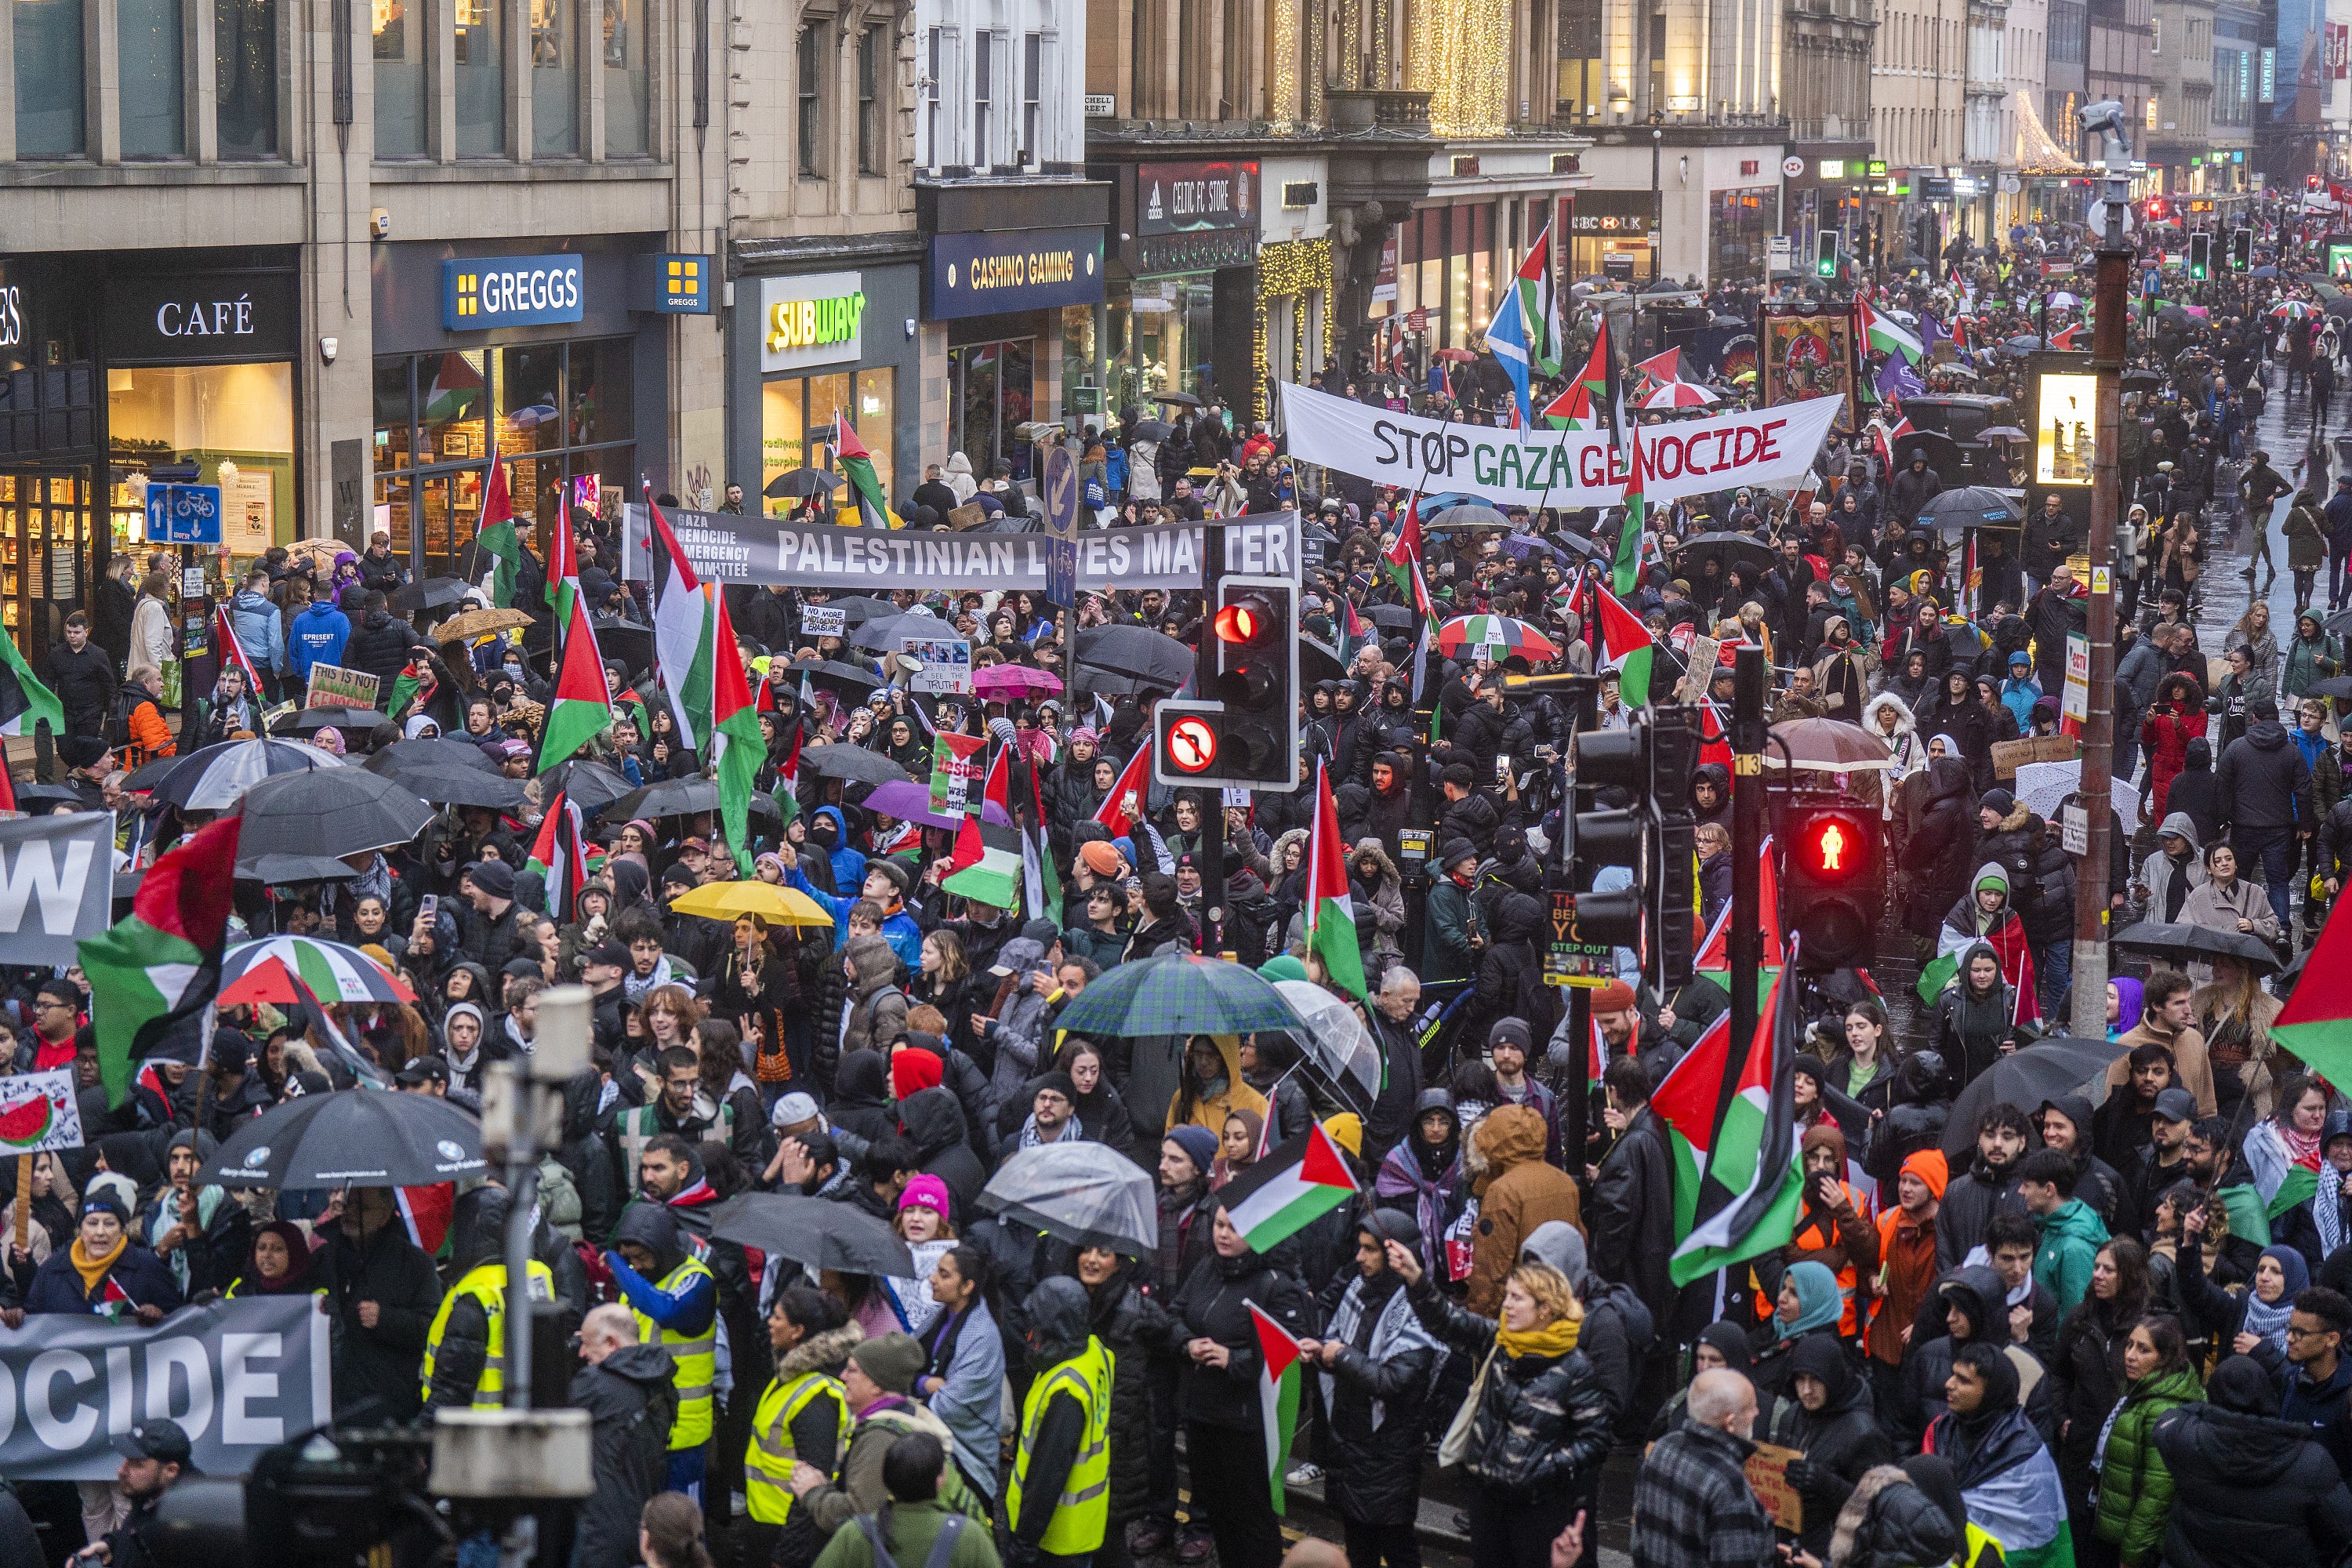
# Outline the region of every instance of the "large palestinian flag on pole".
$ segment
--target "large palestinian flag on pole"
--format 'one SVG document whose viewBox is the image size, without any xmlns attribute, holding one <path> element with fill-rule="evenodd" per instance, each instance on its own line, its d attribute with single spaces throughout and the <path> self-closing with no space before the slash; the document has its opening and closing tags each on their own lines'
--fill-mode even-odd
<svg viewBox="0 0 2352 1568">
<path fill-rule="evenodd" d="M 714 584 L 709 592 L 714 614 L 712 657 L 713 727 L 709 740 L 719 788 L 721 826 L 740 877 L 748 879 L 753 875 L 749 817 L 757 771 L 765 759 L 765 743 L 722 589 Z"/>
<path fill-rule="evenodd" d="M 1320 963 L 1330 984 L 1362 1000 L 1368 994 L 1346 865 L 1346 847 L 1339 827 L 1334 796 L 1325 769 L 1318 759 L 1317 773 L 1317 810 L 1309 842 L 1308 900 L 1307 910 L 1307 948 Z"/>
<path fill-rule="evenodd" d="M 646 485 L 646 497 L 658 591 L 655 609 L 655 653 L 659 675 L 682 738 L 700 752 L 709 743 L 712 722 L 715 642 L 709 600 Z"/>
<path fill-rule="evenodd" d="M 1736 1061 L 1728 1011 L 1718 1017 L 1662 1082 L 1649 1107 L 1667 1128 L 1672 1162 L 1676 1245 L 1669 1262 L 1670 1278 L 1677 1286 L 1782 1247 L 1790 1239 L 1802 1194 L 1793 1105 L 1792 1068 L 1798 1029 L 1796 1005 L 1783 994 L 1784 980 L 1777 981 L 1756 1033 Z"/>
<path fill-rule="evenodd" d="M 215 819 L 162 856 L 142 878 L 134 895 L 132 913 L 109 930 L 78 943 L 80 963 L 90 983 L 92 1020 L 101 1079 L 110 1107 L 119 1108 L 130 1094 L 136 1059 L 147 1055 L 178 1026 L 197 1024 L 215 1004 L 242 816 Z"/>
<path fill-rule="evenodd" d="M 1254 1301 L 1248 1305 L 1262 1356 L 1259 1387 L 1265 1447 L 1272 1506 L 1278 1517 L 1287 1513 L 1284 1481 L 1297 1420 L 1303 1382 L 1300 1342 Z"/>
<path fill-rule="evenodd" d="M 1573 607 L 1589 621 L 1596 615 L 1601 645 L 1601 669 L 1614 668 L 1619 672 L 1621 699 L 1629 709 L 1649 705 L 1655 642 L 1644 623 L 1606 587 L 1591 580 L 1590 597 L 1580 591 Z"/>
<path fill-rule="evenodd" d="M 2291 994 L 2271 1029 L 2272 1037 L 2341 1092 L 2352 1093 L 2352 898 L 2336 902 Z"/>
<path fill-rule="evenodd" d="M 1360 1188 L 1344 1155 L 1319 1124 L 1310 1124 L 1306 1131 L 1275 1146 L 1220 1192 L 1228 1217 L 1255 1250 L 1264 1253 L 1348 1200 Z"/>
<path fill-rule="evenodd" d="M 571 624 L 562 639 L 562 658 L 556 688 L 551 698 L 541 729 L 536 773 L 543 773 L 578 752 L 613 722 L 610 689 L 585 600 L 574 595 L 570 601 Z"/>
</svg>

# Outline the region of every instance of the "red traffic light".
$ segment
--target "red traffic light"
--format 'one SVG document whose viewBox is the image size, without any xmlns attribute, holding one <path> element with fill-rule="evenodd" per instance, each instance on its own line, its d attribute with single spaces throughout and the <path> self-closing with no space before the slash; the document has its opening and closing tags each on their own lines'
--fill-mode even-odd
<svg viewBox="0 0 2352 1568">
<path fill-rule="evenodd" d="M 1217 610 L 1213 624 L 1215 634 L 1220 640 L 1229 643 L 1246 643 L 1255 640 L 1263 628 L 1264 623 L 1259 607 L 1254 600 L 1242 600 Z"/>
<path fill-rule="evenodd" d="M 1866 869 L 1870 858 L 1868 840 L 1857 825 L 1841 815 L 1822 815 L 1805 824 L 1796 838 L 1795 847 L 1803 871 L 1821 882 L 1838 882 Z"/>
<path fill-rule="evenodd" d="M 2167 205 L 2161 197 L 2150 197 L 2146 204 L 2146 216 L 2149 220 L 2160 221 L 2166 216 Z"/>
</svg>

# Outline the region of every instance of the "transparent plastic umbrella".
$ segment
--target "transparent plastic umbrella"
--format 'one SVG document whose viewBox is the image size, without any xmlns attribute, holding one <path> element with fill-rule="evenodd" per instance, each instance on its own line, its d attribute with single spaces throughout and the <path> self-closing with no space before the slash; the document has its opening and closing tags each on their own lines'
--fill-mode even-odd
<svg viewBox="0 0 2352 1568">
<path fill-rule="evenodd" d="M 1156 1247 L 1160 1219 L 1152 1178 L 1131 1160 L 1099 1142 L 1066 1142 L 1021 1150 L 1011 1155 L 986 1185 L 978 1200 L 982 1208 L 1026 1222 L 1077 1246 L 1099 1246 L 1133 1257 L 1149 1257 Z"/>
<path fill-rule="evenodd" d="M 1322 987 L 1307 981 L 1286 980 L 1274 983 L 1274 988 L 1292 1007 L 1306 1027 L 1293 1033 L 1307 1058 L 1328 1077 L 1334 1087 L 1364 1114 L 1382 1088 L 1382 1058 L 1379 1047 L 1361 1019 L 1347 1003 Z"/>
</svg>

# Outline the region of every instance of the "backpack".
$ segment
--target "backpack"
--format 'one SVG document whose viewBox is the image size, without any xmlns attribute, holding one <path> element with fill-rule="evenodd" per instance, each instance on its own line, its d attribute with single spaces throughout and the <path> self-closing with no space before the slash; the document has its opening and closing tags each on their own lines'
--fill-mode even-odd
<svg viewBox="0 0 2352 1568">
<path fill-rule="evenodd" d="M 118 687 L 111 700 L 101 727 L 101 738 L 111 751 L 121 752 L 128 748 L 131 741 L 130 720 L 132 709 L 127 689 Z"/>
<path fill-rule="evenodd" d="M 944 1521 L 925 1559 L 922 1568 L 947 1568 L 958 1539 L 971 1521 L 966 1516 L 954 1512 Z M 855 1521 L 873 1553 L 874 1568 L 899 1568 L 882 1537 L 876 1515 L 855 1515 Z"/>
</svg>

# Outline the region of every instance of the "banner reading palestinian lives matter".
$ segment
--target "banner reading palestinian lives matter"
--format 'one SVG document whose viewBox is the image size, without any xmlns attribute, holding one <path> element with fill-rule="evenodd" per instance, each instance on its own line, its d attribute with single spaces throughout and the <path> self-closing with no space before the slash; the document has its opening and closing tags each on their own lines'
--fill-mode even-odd
<svg viewBox="0 0 2352 1568">
<path fill-rule="evenodd" d="M 1620 501 L 1630 469 L 1630 449 L 1613 448 L 1607 431 L 1513 430 L 1438 421 L 1371 406 L 1296 384 L 1279 385 L 1291 456 L 1402 490 L 1466 491 L 1500 504 L 1563 508 L 1607 506 Z M 1843 400 L 1823 397 L 1706 418 L 1642 426 L 1645 496 L 1653 501 L 1759 485 L 1785 484 L 1805 474 L 1821 449 Z"/>
<path fill-rule="evenodd" d="M 246 1473 L 263 1450 L 329 1422 L 331 1413 L 329 1328 L 314 1296 L 239 1298 L 184 1310 L 152 1326 L 79 1313 L 28 1314 L 19 1330 L 0 1335 L 0 1472 L 16 1480 L 112 1479 L 121 1460 L 110 1444 L 140 1420 L 173 1418 L 189 1434 L 196 1468 L 216 1477 Z"/>
<path fill-rule="evenodd" d="M 78 962 L 77 939 L 97 935 L 110 925 L 114 823 L 110 813 L 77 813 L 69 815 L 0 820 L 0 963 L 25 964 L 70 964 Z"/>
<path fill-rule="evenodd" d="M 1044 593 L 1050 536 L 1042 532 L 1012 534 L 872 529 L 665 509 L 666 518 L 698 576 L 726 584 L 786 584 L 879 594 L 897 589 Z M 1178 523 L 1149 527 L 1086 531 L 1076 536 L 1080 589 L 1201 588 L 1205 524 Z M 1297 578 L 1301 571 L 1297 514 L 1286 510 L 1224 521 L 1227 572 Z M 643 507 L 633 505 L 625 510 L 623 576 L 649 581 L 651 562 Z"/>
</svg>

